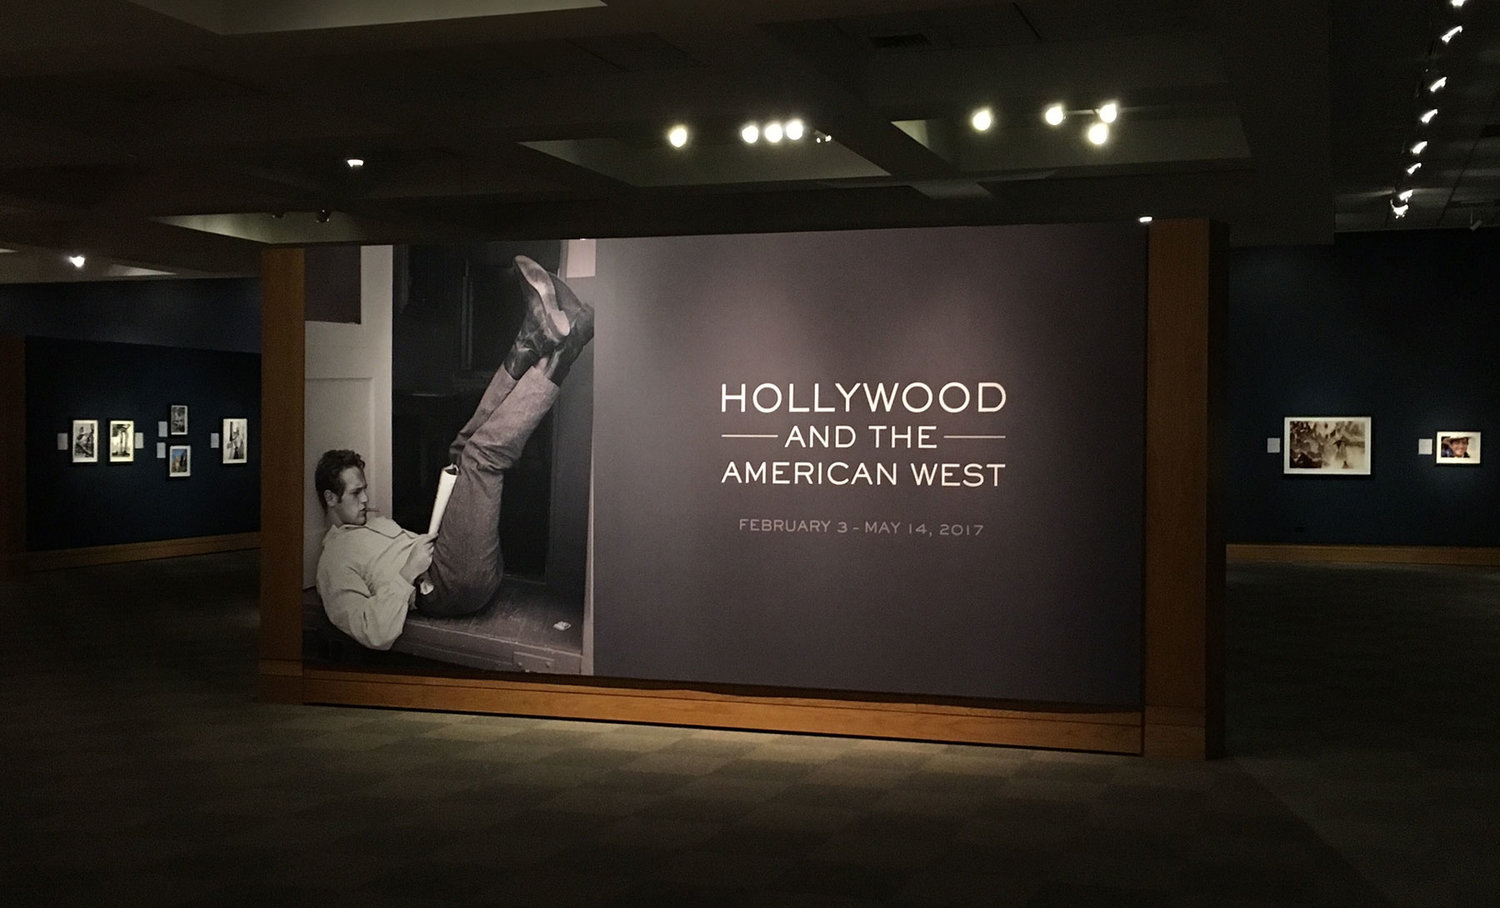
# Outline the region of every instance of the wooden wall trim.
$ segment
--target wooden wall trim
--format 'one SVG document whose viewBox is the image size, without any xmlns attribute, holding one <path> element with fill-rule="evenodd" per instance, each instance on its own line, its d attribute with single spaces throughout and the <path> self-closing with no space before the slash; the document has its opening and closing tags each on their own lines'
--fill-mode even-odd
<svg viewBox="0 0 1500 908">
<path fill-rule="evenodd" d="M 1041 708 L 1034 710 L 788 696 L 747 695 L 673 689 L 399 675 L 348 670 L 304 668 L 302 683 L 305 701 L 629 722 L 921 740 L 932 740 L 1139 754 L 1141 714 L 1132 710 Z"/>
<path fill-rule="evenodd" d="M 1500 566 L 1500 547 L 1459 547 L 1362 545 L 1257 544 L 1230 544 L 1225 548 L 1228 561 L 1239 563 L 1267 562 L 1280 563 L 1392 563 L 1444 565 Z"/>
<path fill-rule="evenodd" d="M 27 552 L 25 563 L 30 572 L 141 561 L 162 558 L 254 549 L 260 547 L 260 533 L 247 533 L 142 542 L 61 550 Z"/>
<path fill-rule="evenodd" d="M 25 339 L 16 335 L 0 335 L 0 579 L 15 577 L 22 573 L 25 567 L 26 531 L 26 476 Z"/>
<path fill-rule="evenodd" d="M 304 320 L 305 268 L 301 249 L 274 249 L 263 252 L 261 280 L 262 298 L 262 497 L 261 504 L 262 548 L 260 571 L 261 618 L 260 633 L 261 670 L 257 687 L 260 698 L 280 702 L 297 702 L 301 700 L 300 681 L 280 673 L 266 673 L 266 666 L 301 662 L 301 589 L 303 546 L 303 463 L 305 336 Z"/>
<path fill-rule="evenodd" d="M 1146 755 L 1200 759 L 1220 754 L 1223 746 L 1222 619 L 1224 557 L 1220 486 L 1223 459 L 1220 447 L 1225 238 L 1223 229 L 1203 220 L 1153 222 L 1149 235 L 1148 300 L 1147 322 L 1143 657 L 1143 751 Z"/>
</svg>

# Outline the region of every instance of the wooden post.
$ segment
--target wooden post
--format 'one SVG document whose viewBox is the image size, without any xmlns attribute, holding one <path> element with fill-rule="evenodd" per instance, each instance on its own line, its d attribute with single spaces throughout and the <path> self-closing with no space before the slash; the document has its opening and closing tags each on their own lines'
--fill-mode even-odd
<svg viewBox="0 0 1500 908">
<path fill-rule="evenodd" d="M 1220 487 L 1222 472 L 1222 329 L 1225 307 L 1225 230 L 1206 221 L 1158 221 L 1150 227 L 1147 336 L 1146 493 L 1144 596 L 1143 755 L 1204 760 L 1223 752 L 1223 646 L 1224 542 Z"/>
</svg>

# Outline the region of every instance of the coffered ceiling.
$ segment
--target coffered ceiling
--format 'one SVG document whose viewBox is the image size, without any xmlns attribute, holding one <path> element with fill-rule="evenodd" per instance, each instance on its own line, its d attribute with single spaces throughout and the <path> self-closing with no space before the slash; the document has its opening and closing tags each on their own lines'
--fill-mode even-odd
<svg viewBox="0 0 1500 908">
<path fill-rule="evenodd" d="M 1324 0 L 712 0 L 9 0 L 0 7 L 0 245 L 0 281 L 253 272 L 265 244 L 432 241 L 938 224 L 1086 221 L 1185 216 L 1223 219 L 1237 244 L 1329 243 L 1335 230 L 1486 226 L 1500 207 L 1500 130 L 1495 124 L 1500 0 Z M 742 125 L 798 117 L 808 126 L 802 141 L 744 143 Z M 1109 142 L 1095 147 L 1082 135 L 1107 100 L 1121 106 Z M 1071 114 L 1060 127 L 1043 123 L 1042 109 L 1060 101 Z M 995 126 L 977 133 L 968 118 L 980 106 L 994 111 Z M 1404 188 L 1414 189 L 1405 218 L 1395 218 L 1390 202 Z M 676 123 L 690 130 L 682 149 L 665 140 Z M 1422 88 L 1440 73 L 1450 80 L 1436 97 Z M 1435 39 L 1455 23 L 1465 28 L 1449 45 Z M 1420 137 L 1430 141 L 1419 160 L 1407 150 Z M 63 260 L 74 251 L 89 257 L 81 270 Z M 1425 127 L 1416 118 L 1435 105 L 1440 111 Z"/>
</svg>

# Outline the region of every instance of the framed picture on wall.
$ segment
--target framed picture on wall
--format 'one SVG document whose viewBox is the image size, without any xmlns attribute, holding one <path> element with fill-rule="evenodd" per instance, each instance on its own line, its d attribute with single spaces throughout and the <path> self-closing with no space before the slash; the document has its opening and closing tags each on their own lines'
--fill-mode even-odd
<svg viewBox="0 0 1500 908">
<path fill-rule="evenodd" d="M 1481 433 L 1477 431 L 1463 430 L 1440 431 L 1436 434 L 1435 451 L 1436 463 L 1454 465 L 1479 465 L 1481 461 Z"/>
<path fill-rule="evenodd" d="M 222 422 L 222 464 L 243 464 L 247 463 L 248 445 L 248 431 L 246 418 L 225 418 Z"/>
<path fill-rule="evenodd" d="M 1341 417 L 1289 417 L 1284 419 L 1283 454 L 1283 473 L 1287 475 L 1358 476 L 1371 474 L 1372 417 Z"/>
<path fill-rule="evenodd" d="M 191 476 L 191 447 L 187 445 L 171 445 L 168 452 L 168 478 L 185 478 Z"/>
<path fill-rule="evenodd" d="M 134 424 L 132 420 L 111 420 L 109 424 L 109 462 L 113 463 L 122 462 L 132 462 L 134 458 Z"/>
<path fill-rule="evenodd" d="M 97 420 L 73 420 L 71 441 L 72 463 L 92 463 L 98 461 Z"/>
<path fill-rule="evenodd" d="M 170 405 L 169 435 L 188 435 L 188 405 Z"/>
</svg>

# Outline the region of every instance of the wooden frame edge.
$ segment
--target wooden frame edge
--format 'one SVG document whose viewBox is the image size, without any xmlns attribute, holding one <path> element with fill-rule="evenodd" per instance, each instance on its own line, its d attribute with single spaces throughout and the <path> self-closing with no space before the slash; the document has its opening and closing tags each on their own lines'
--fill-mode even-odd
<svg viewBox="0 0 1500 908">
<path fill-rule="evenodd" d="M 1500 566 L 1500 547 L 1448 547 L 1426 546 L 1277 544 L 1241 544 L 1226 545 L 1226 560 L 1235 563 L 1378 563 L 1477 566 Z"/>
<path fill-rule="evenodd" d="M 621 686 L 599 687 L 555 683 L 401 675 L 305 667 L 300 678 L 304 702 L 700 727 L 970 743 L 1103 752 L 1136 755 L 1140 754 L 1141 714 L 1135 710 L 1046 708 L 1034 710 L 934 705 L 899 701 L 846 700 L 799 696 L 778 697 Z"/>
</svg>

